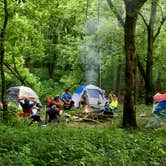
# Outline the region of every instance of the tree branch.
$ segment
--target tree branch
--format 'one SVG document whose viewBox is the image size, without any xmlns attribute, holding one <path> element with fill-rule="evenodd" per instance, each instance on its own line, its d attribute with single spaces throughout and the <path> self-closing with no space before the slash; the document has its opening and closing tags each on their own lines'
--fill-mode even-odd
<svg viewBox="0 0 166 166">
<path fill-rule="evenodd" d="M 13 66 L 7 63 L 4 63 L 4 64 L 11 72 L 22 84 L 25 84 L 25 78 L 24 78 L 19 74 L 21 73 L 19 73 L 12 67 Z"/>
<path fill-rule="evenodd" d="M 28 82 L 25 80 L 27 79 L 22 76 L 21 75 L 18 71 L 19 70 L 15 70 L 15 68 L 11 67 L 13 66 L 7 63 L 4 63 L 4 64 L 10 71 L 21 83 L 21 84 L 31 86 L 33 86 Z"/>
<path fill-rule="evenodd" d="M 154 43 L 157 37 L 160 33 L 162 26 L 166 20 L 166 16 L 163 18 L 162 19 L 160 22 L 160 24 L 158 28 L 156 33 L 153 38 L 153 43 Z"/>
<path fill-rule="evenodd" d="M 112 0 L 107 0 L 108 3 L 110 7 L 117 19 L 121 26 L 124 28 L 125 24 L 120 14 L 117 10 L 113 4 Z"/>
<path fill-rule="evenodd" d="M 146 20 L 143 15 L 139 12 L 139 14 L 141 17 L 143 21 L 146 26 L 147 29 L 149 26 Z"/>
<path fill-rule="evenodd" d="M 153 38 L 153 44 L 160 33 L 161 29 L 163 25 L 166 20 L 166 16 L 164 16 L 163 11 L 161 6 L 159 4 L 160 11 L 161 9 L 161 14 L 162 18 L 160 22 L 160 24 L 158 28 L 156 33 Z"/>
</svg>

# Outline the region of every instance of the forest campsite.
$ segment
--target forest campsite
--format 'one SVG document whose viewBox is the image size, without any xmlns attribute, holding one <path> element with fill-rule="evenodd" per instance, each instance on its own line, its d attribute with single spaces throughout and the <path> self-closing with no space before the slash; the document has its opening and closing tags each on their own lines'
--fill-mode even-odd
<svg viewBox="0 0 166 166">
<path fill-rule="evenodd" d="M 166 2 L 162 0 L 58 0 L 0 0 L 0 166 L 118 166 L 165 166 L 166 160 L 166 67 L 166 28 Z"/>
</svg>

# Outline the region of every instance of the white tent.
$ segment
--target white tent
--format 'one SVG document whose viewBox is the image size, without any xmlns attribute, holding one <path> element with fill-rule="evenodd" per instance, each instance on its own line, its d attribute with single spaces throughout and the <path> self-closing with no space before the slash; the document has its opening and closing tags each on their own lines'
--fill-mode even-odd
<svg viewBox="0 0 166 166">
<path fill-rule="evenodd" d="M 18 102 L 18 98 L 21 97 L 26 97 L 34 99 L 36 99 L 37 102 L 41 104 L 41 103 L 38 96 L 35 91 L 30 88 L 31 87 L 21 86 L 14 86 L 16 87 L 12 87 L 7 90 L 7 93 L 8 99 L 17 103 Z"/>
</svg>

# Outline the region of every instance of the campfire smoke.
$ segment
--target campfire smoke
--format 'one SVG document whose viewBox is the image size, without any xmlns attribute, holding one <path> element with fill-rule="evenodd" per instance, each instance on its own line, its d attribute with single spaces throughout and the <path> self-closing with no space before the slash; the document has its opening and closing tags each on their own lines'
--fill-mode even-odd
<svg viewBox="0 0 166 166">
<path fill-rule="evenodd" d="M 85 75 L 85 81 L 89 83 L 96 84 L 98 80 L 99 72 L 99 66 L 101 66 L 101 52 L 99 48 L 101 41 L 99 41 L 99 38 L 95 36 L 97 33 L 98 27 L 99 29 L 98 24 L 96 19 L 92 18 L 92 19 L 86 22 L 85 31 L 85 37 L 84 42 L 81 49 L 82 53 L 82 54 L 81 58 L 84 65 Z"/>
</svg>

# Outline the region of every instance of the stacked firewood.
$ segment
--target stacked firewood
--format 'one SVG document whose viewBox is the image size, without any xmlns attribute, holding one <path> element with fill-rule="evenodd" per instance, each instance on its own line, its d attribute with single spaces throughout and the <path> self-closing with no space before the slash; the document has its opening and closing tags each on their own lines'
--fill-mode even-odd
<svg viewBox="0 0 166 166">
<path fill-rule="evenodd" d="M 92 113 L 88 114 L 80 114 L 77 116 L 75 116 L 73 120 L 75 121 L 82 122 L 92 122 L 97 123 L 101 122 L 112 121 L 113 115 L 109 115 L 109 114 L 106 115 L 102 113 Z"/>
</svg>

